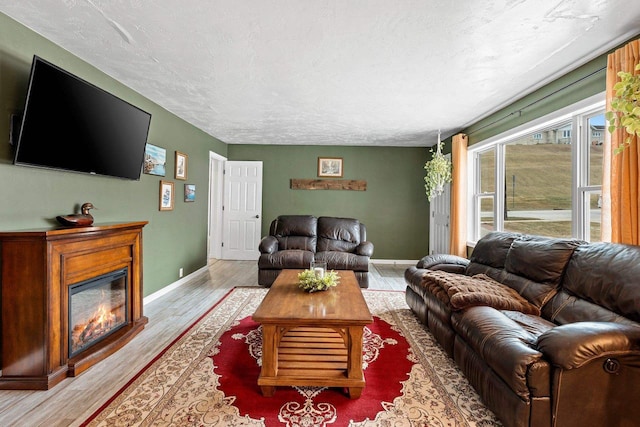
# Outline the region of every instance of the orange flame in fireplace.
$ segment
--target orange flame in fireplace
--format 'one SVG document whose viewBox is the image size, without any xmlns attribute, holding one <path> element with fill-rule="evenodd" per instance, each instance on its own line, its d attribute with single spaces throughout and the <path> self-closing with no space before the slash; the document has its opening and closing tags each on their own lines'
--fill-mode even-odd
<svg viewBox="0 0 640 427">
<path fill-rule="evenodd" d="M 96 314 L 93 318 L 92 322 L 101 329 L 106 328 L 110 328 L 113 324 L 116 318 L 115 314 L 107 310 L 103 303 L 97 308 Z"/>
<path fill-rule="evenodd" d="M 84 324 L 80 324 L 75 326 L 72 332 L 72 350 L 75 351 L 77 349 L 107 333 L 114 327 L 117 322 L 117 315 L 108 309 L 104 304 L 100 304 L 88 322 Z"/>
</svg>

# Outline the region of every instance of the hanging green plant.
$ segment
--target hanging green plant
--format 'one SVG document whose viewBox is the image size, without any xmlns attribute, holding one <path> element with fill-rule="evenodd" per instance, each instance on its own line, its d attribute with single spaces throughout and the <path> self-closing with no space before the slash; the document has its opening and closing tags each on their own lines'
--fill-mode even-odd
<svg viewBox="0 0 640 427">
<path fill-rule="evenodd" d="M 608 129 L 611 134 L 617 129 L 624 129 L 629 135 L 621 145 L 614 150 L 614 154 L 618 154 L 631 144 L 632 136 L 636 135 L 640 137 L 640 74 L 636 74 L 627 72 L 618 72 L 619 81 L 614 86 L 615 95 L 611 101 L 611 111 L 606 112 L 605 117 L 609 124 Z M 640 63 L 635 66 L 635 71 L 640 71 Z"/>
<path fill-rule="evenodd" d="M 424 177 L 426 194 L 428 198 L 429 202 L 431 202 L 433 198 L 442 194 L 444 190 L 444 186 L 452 181 L 452 165 L 450 160 L 441 153 L 442 145 L 439 134 L 436 152 L 431 149 L 432 159 L 426 162 L 424 168 L 426 171 L 426 176 Z"/>
</svg>

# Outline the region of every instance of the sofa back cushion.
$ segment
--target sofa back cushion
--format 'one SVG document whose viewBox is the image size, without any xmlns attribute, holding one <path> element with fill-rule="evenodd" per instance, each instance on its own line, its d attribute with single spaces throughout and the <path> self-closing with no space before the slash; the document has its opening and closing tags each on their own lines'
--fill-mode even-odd
<svg viewBox="0 0 640 427">
<path fill-rule="evenodd" d="M 524 238 L 514 240 L 507 254 L 505 265 L 506 271 L 549 286 L 556 287 L 560 284 L 563 274 L 574 251 L 579 244 L 579 241 L 545 238 L 541 239 L 536 237 L 522 237 Z"/>
<path fill-rule="evenodd" d="M 556 294 L 568 263 L 575 249 L 581 242 L 574 240 L 555 239 L 537 236 L 525 236 L 514 241 L 507 255 L 504 273 L 500 280 L 505 284 L 515 289 L 524 297 L 538 307 L 542 307 Z"/>
<path fill-rule="evenodd" d="M 363 225 L 356 219 L 348 218 L 326 217 L 319 217 L 318 222 L 317 233 L 318 237 L 317 252 L 328 251 L 354 252 L 356 247 L 363 241 L 361 234 L 366 233 L 360 229 L 366 230 Z"/>
<path fill-rule="evenodd" d="M 281 215 L 271 223 L 270 234 L 277 238 L 279 246 L 278 250 L 296 250 L 300 249 L 315 252 L 317 244 L 317 218 L 309 215 Z"/>
<path fill-rule="evenodd" d="M 565 296 L 557 296 L 569 300 L 571 296 L 584 300 L 612 312 L 610 315 L 619 315 L 636 322 L 640 322 L 640 247 L 636 246 L 607 243 L 593 243 L 583 245 L 577 248 L 568 264 L 565 276 L 562 285 Z M 580 320 L 593 320 L 588 310 L 584 310 L 584 319 L 575 313 L 570 314 Z M 573 306 L 565 304 L 563 310 L 569 310 Z M 575 302 L 575 311 L 580 304 Z M 555 318 L 561 313 L 554 313 Z"/>
<path fill-rule="evenodd" d="M 521 234 L 509 232 L 492 232 L 479 239 L 470 256 L 470 264 L 480 264 L 497 269 L 504 268 L 507 255 L 513 241 L 521 236 Z"/>
<path fill-rule="evenodd" d="M 492 232 L 478 241 L 470 258 L 470 263 L 466 270 L 467 276 L 482 273 L 514 289 L 531 303 L 540 308 L 554 296 L 561 281 L 568 262 L 574 250 L 581 242 L 573 240 L 556 239 L 540 236 L 534 236 L 508 232 Z"/>
<path fill-rule="evenodd" d="M 479 274 L 484 274 L 498 281 L 502 282 L 502 277 L 504 274 L 504 267 L 507 254 L 513 241 L 523 235 L 510 232 L 491 232 L 480 239 L 476 244 L 469 259 L 469 263 L 465 271 L 465 275 L 472 276 Z"/>
</svg>

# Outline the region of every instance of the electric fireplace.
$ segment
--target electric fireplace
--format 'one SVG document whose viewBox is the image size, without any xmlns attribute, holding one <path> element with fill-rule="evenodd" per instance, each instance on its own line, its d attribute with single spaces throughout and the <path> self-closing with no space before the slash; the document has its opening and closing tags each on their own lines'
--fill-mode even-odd
<svg viewBox="0 0 640 427">
<path fill-rule="evenodd" d="M 72 357 L 126 325 L 128 320 L 127 315 L 128 311 L 127 290 L 127 268 L 109 273 L 69 286 L 69 302 L 68 306 L 69 314 L 69 356 Z"/>
<path fill-rule="evenodd" d="M 66 378 L 80 375 L 100 361 L 115 353 L 133 339 L 147 324 L 148 318 L 143 315 L 142 228 L 147 221 L 98 224 L 87 227 L 60 227 L 32 230 L 0 232 L 0 342 L 0 390 L 48 390 Z"/>
</svg>

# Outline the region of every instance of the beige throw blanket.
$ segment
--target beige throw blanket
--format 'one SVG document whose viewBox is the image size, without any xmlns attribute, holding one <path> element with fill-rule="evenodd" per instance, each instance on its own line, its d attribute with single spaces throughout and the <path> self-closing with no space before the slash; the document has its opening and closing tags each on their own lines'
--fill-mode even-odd
<svg viewBox="0 0 640 427">
<path fill-rule="evenodd" d="M 532 304 L 511 288 L 483 274 L 468 276 L 442 271 L 429 271 L 424 274 L 422 285 L 428 289 L 436 298 L 454 310 L 460 310 L 474 306 L 489 306 L 501 310 L 507 310 L 518 311 L 526 314 L 541 315 L 538 307 Z"/>
</svg>

